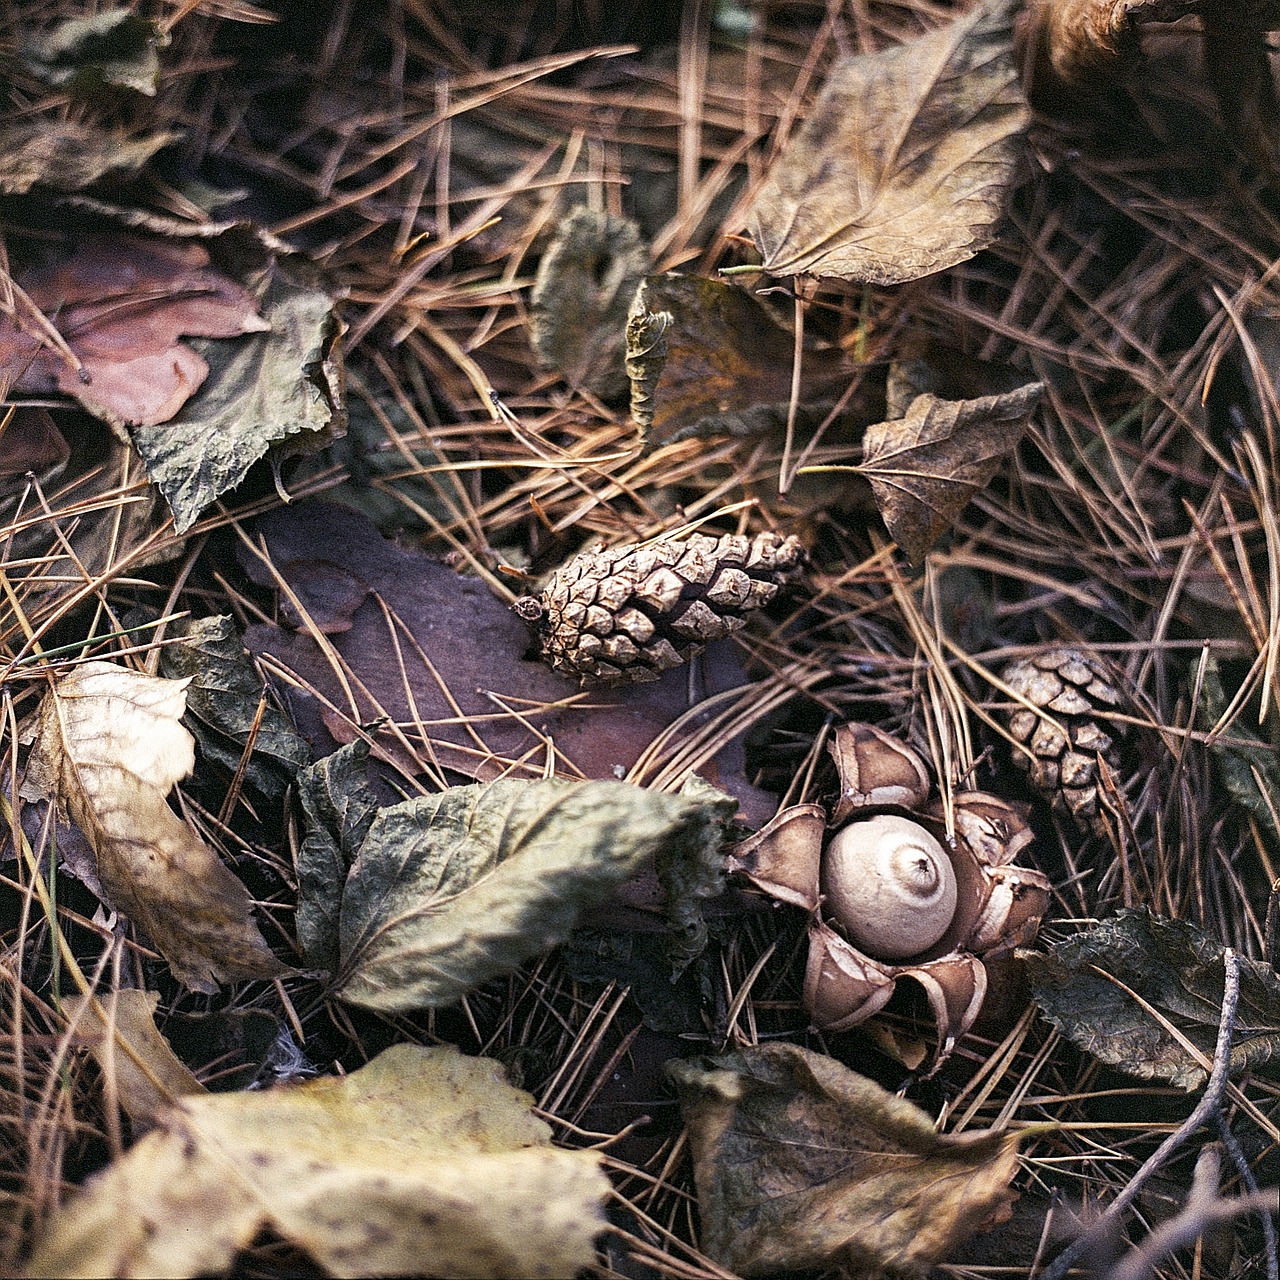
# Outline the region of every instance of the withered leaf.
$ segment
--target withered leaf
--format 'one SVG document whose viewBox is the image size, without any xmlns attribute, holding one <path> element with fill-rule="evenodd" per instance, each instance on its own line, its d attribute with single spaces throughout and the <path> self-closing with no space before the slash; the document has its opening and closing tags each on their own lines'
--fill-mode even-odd
<svg viewBox="0 0 1280 1280">
<path fill-rule="evenodd" d="M 282 686 L 296 723 L 320 756 L 357 736 L 354 726 L 387 717 L 399 730 L 377 732 L 374 753 L 411 775 L 433 765 L 484 781 L 504 776 L 542 777 L 550 750 L 562 775 L 610 778 L 626 772 L 667 726 L 690 711 L 686 673 L 678 669 L 655 682 L 585 695 L 528 654 L 532 640 L 525 624 L 478 579 L 460 575 L 421 552 L 395 546 L 354 510 L 308 501 L 272 513 L 257 523 L 272 563 L 330 641 L 332 658 L 307 634 L 259 624 L 248 628 L 244 640 L 253 652 L 269 653 L 321 696 L 315 699 Z M 697 767 L 699 773 L 740 800 L 743 822 L 761 824 L 772 814 L 777 802 L 746 782 L 740 738 Z M 729 642 L 710 645 L 704 658 L 708 697 L 748 683 Z M 261 561 L 244 556 L 249 573 L 265 587 L 276 581 Z M 292 625 L 300 625 L 283 599 L 280 611 Z"/>
<path fill-rule="evenodd" d="M 105 661 L 81 663 L 58 678 L 24 728 L 23 740 L 32 744 L 21 792 L 24 799 L 57 799 L 94 848 L 99 878 L 111 906 L 134 921 L 164 955 L 177 979 L 197 991 L 216 992 L 219 982 L 274 976 L 287 971 L 269 949 L 252 919 L 250 895 L 241 882 L 165 803 L 170 789 L 192 770 L 195 742 L 181 723 L 187 682 L 153 678 Z"/>
<path fill-rule="evenodd" d="M 594 1263 L 593 1239 L 605 1226 L 602 1206 L 609 1189 L 596 1152 L 555 1150 L 547 1124 L 533 1114 L 531 1097 L 507 1084 L 495 1060 L 465 1057 L 452 1048 L 400 1044 L 349 1075 L 309 1081 L 288 1089 L 185 1097 L 164 1115 L 158 1127 L 86 1184 L 55 1218 L 26 1270 L 33 1277 L 189 1277 L 227 1272 L 236 1253 L 266 1227 L 306 1251 L 327 1274 L 342 1277 L 432 1274 L 470 1278 L 572 1275 Z"/>
<path fill-rule="evenodd" d="M 370 825 L 344 885 L 339 922 L 340 964 L 335 986 L 343 999 L 367 1007 L 393 1012 L 452 1004 L 481 982 L 504 973 L 566 939 L 584 909 L 597 905 L 665 848 L 674 844 L 696 853 L 712 817 L 703 803 L 615 782 L 567 782 L 543 779 L 458 787 L 381 809 Z"/>
<path fill-rule="evenodd" d="M 38 184 L 60 191 L 80 191 L 108 173 L 128 173 L 141 169 L 154 154 L 180 137 L 178 133 L 162 132 L 133 137 L 88 123 L 40 118 L 32 120 L 9 120 L 0 125 L 0 194 L 24 194 Z"/>
<path fill-rule="evenodd" d="M 863 462 L 854 469 L 869 480 L 880 512 L 889 531 L 910 560 L 918 564 L 934 542 L 946 531 L 977 491 L 984 487 L 1024 433 L 1044 387 L 1037 381 L 1007 393 L 961 401 L 948 401 L 929 393 L 915 397 L 904 418 L 868 426 L 863 436 Z"/>
<path fill-rule="evenodd" d="M 298 941 L 309 963 L 333 972 L 339 964 L 339 919 L 346 876 L 378 811 L 378 801 L 365 776 L 369 747 L 358 739 L 299 772 L 296 789 L 305 820 L 304 835 L 296 855 L 299 886 L 296 919 Z"/>
<path fill-rule="evenodd" d="M 63 998 L 62 1008 L 71 1023 L 77 1043 L 86 1043 L 107 1077 L 113 1081 L 116 1099 L 135 1124 L 151 1125 L 178 1097 L 206 1092 L 204 1087 L 178 1057 L 157 1028 L 153 1017 L 159 998 L 157 993 L 123 988 L 97 997 L 73 996 Z"/>
<path fill-rule="evenodd" d="M 626 369 L 631 382 L 632 416 L 652 444 L 658 444 L 692 434 L 751 434 L 785 426 L 792 385 L 795 341 L 760 300 L 737 285 L 697 276 L 669 273 L 646 278 L 637 293 L 626 326 Z M 804 397 L 799 422 L 816 425 L 835 401 L 848 378 L 841 351 L 809 346 L 803 351 Z"/>
<path fill-rule="evenodd" d="M 22 45 L 22 58 L 27 70 L 49 85 L 91 90 L 104 84 L 132 89 L 150 97 L 156 93 L 161 71 L 158 51 L 169 43 L 169 36 L 159 23 L 138 17 L 124 9 L 110 9 L 88 16 L 63 20 L 46 32 L 28 34 Z"/>
<path fill-rule="evenodd" d="M 584 388 L 605 399 L 614 399 L 627 391 L 624 351 L 626 321 L 635 293 L 648 267 L 648 254 L 637 225 L 630 220 L 581 207 L 573 209 L 557 226 L 555 237 L 540 263 L 530 300 L 532 340 L 543 366 L 559 370 L 572 386 Z"/>
<path fill-rule="evenodd" d="M 975 1231 L 1007 1214 L 1020 1135 L 996 1131 L 975 1131 L 952 1136 L 938 1133 L 927 1114 L 830 1058 L 786 1043 L 773 1043 L 715 1057 L 669 1064 L 668 1071 L 677 1087 L 693 1153 L 703 1249 L 720 1264 L 746 1277 L 830 1266 L 861 1273 L 922 1274 Z"/>
<path fill-rule="evenodd" d="M 1273 743 L 1262 738 L 1238 715 L 1224 733 L 1210 741 L 1209 749 L 1218 773 L 1233 799 L 1250 810 L 1264 828 L 1275 831 L 1276 816 L 1280 811 L 1280 758 Z M 1210 657 L 1204 664 L 1200 679 L 1200 704 L 1198 716 L 1201 728 L 1209 730 L 1216 726 L 1228 704 L 1218 661 Z"/>
<path fill-rule="evenodd" d="M 1223 945 L 1189 922 L 1161 917 L 1144 910 L 1127 910 L 1049 948 L 1046 953 L 1020 951 L 1036 1002 L 1047 1019 L 1078 1047 L 1108 1065 L 1137 1078 L 1162 1080 L 1189 1091 L 1203 1087 L 1209 1072 L 1160 1024 L 1159 1014 L 1211 1060 L 1217 1038 L 1224 984 Z M 1280 1058 L 1280 976 L 1267 964 L 1241 957 L 1239 1012 L 1231 1049 L 1231 1072 L 1262 1071 L 1274 1077 Z"/>
<path fill-rule="evenodd" d="M 849 59 L 835 68 L 807 121 L 786 149 L 751 211 L 750 230 L 763 256 L 763 269 L 776 276 L 804 274 L 892 285 L 924 276 L 969 258 L 993 241 L 1018 164 L 1022 133 L 1030 117 L 1018 83 L 1012 43 L 1012 4 L 1007 0 L 993 0 L 913 42 Z"/>
<path fill-rule="evenodd" d="M 52 345 L 30 318 L 0 316 L 0 358 L 6 367 L 21 371 L 14 384 L 17 389 L 45 394 L 61 391 L 113 425 L 155 423 L 169 420 L 204 381 L 209 366 L 181 337 L 188 336 L 231 337 L 267 329 L 253 294 L 211 267 L 207 250 L 198 242 L 177 242 L 119 234 L 90 234 L 80 237 L 70 255 L 57 265 L 20 272 L 16 277 L 35 306 L 49 316 L 76 359 L 74 363 Z"/>
<path fill-rule="evenodd" d="M 198 391 L 171 419 L 138 426 L 131 434 L 150 476 L 170 504 L 179 533 L 189 527 L 206 507 L 240 483 L 252 465 L 272 451 L 275 457 L 321 448 L 346 428 L 338 340 L 340 328 L 334 298 L 310 284 L 284 260 L 275 257 L 265 269 L 260 302 L 264 321 L 255 332 L 234 342 L 200 341 L 194 344 L 210 372 Z"/>
<path fill-rule="evenodd" d="M 160 675 L 170 679 L 188 679 L 186 721 L 198 740 L 202 758 L 217 769 L 221 787 L 240 771 L 245 752 L 252 748 L 242 771 L 244 782 L 264 797 L 280 796 L 299 769 L 310 761 L 310 749 L 265 694 L 263 684 L 243 646 L 233 619 L 229 615 L 197 619 L 179 619 L 169 627 L 175 642 L 160 649 Z"/>
</svg>

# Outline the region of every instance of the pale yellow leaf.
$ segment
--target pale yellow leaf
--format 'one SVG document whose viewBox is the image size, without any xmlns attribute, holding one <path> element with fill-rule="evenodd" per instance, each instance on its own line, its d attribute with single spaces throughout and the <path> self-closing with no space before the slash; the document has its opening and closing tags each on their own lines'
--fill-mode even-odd
<svg viewBox="0 0 1280 1280">
<path fill-rule="evenodd" d="M 93 846 L 100 881 L 111 906 L 134 922 L 163 954 L 178 980 L 197 991 L 214 992 L 220 982 L 276 975 L 287 970 L 272 954 L 251 916 L 251 897 L 242 883 L 166 804 L 167 793 L 194 767 L 194 741 L 181 723 L 188 681 L 153 678 L 105 661 L 80 664 L 59 677 L 24 728 L 23 738 L 32 744 L 21 792 L 25 799 L 55 799 Z"/>
<path fill-rule="evenodd" d="M 453 1048 L 396 1045 L 352 1075 L 314 1080 L 290 1089 L 184 1098 L 160 1126 L 89 1183 L 64 1209 L 28 1267 L 29 1276 L 183 1277 L 223 1271 L 262 1228 L 270 1228 L 306 1251 L 334 1276 L 426 1274 L 464 1278 L 569 1276 L 594 1262 L 593 1239 L 605 1225 L 601 1206 L 609 1188 L 595 1153 L 557 1150 L 550 1145 L 550 1128 L 533 1114 L 531 1096 L 510 1086 L 494 1060 L 466 1057 Z"/>
<path fill-rule="evenodd" d="M 70 1021 L 77 1040 L 88 1045 L 120 1105 L 135 1123 L 149 1124 L 179 1097 L 206 1092 L 204 1087 L 177 1056 L 156 1027 L 153 1016 L 159 994 L 133 989 L 125 989 L 95 997 L 80 996 L 64 997 L 61 1007 Z"/>
</svg>

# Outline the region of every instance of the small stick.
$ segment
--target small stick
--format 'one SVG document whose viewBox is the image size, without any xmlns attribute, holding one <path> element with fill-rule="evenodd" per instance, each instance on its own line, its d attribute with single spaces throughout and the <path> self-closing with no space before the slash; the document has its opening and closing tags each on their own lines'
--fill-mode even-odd
<svg viewBox="0 0 1280 1280">
<path fill-rule="evenodd" d="M 1179 1128 L 1168 1136 L 1145 1162 L 1098 1220 L 1054 1258 L 1040 1274 L 1039 1280 L 1063 1280 L 1077 1261 L 1100 1241 L 1107 1232 L 1118 1226 L 1120 1217 L 1135 1200 L 1145 1184 L 1190 1137 L 1199 1128 L 1221 1112 L 1221 1101 L 1228 1083 L 1231 1054 L 1231 1044 L 1239 996 L 1239 958 L 1234 949 L 1226 948 L 1223 953 L 1224 969 L 1224 992 L 1217 1038 L 1211 1070 L 1203 1095 L 1191 1113 Z"/>
</svg>

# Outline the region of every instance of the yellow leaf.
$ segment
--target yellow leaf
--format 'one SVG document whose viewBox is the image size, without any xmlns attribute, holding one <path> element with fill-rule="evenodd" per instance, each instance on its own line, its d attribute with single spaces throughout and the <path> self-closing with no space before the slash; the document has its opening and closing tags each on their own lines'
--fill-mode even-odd
<svg viewBox="0 0 1280 1280">
<path fill-rule="evenodd" d="M 214 992 L 219 982 L 273 976 L 287 971 L 271 952 L 252 919 L 250 895 L 242 883 L 167 805 L 166 795 L 194 766 L 194 742 L 181 723 L 188 681 L 153 678 L 105 661 L 79 664 L 58 679 L 24 727 L 23 739 L 32 744 L 21 792 L 24 799 L 56 799 L 93 847 L 100 881 L 111 906 L 130 919 L 153 941 L 181 982 L 198 991 Z"/>
<path fill-rule="evenodd" d="M 452 1048 L 396 1045 L 352 1075 L 314 1080 L 293 1088 L 186 1098 L 169 1112 L 160 1126 L 94 1179 L 62 1211 L 28 1267 L 29 1276 L 193 1276 L 222 1270 L 266 1226 L 305 1250 L 333 1276 L 429 1274 L 464 1278 L 569 1276 L 594 1262 L 593 1238 L 605 1225 L 601 1206 L 609 1188 L 595 1153 L 555 1150 L 546 1124 L 532 1114 L 530 1096 L 508 1085 L 494 1060 L 468 1058 Z"/>
<path fill-rule="evenodd" d="M 115 1095 L 126 1112 L 134 1122 L 148 1124 L 180 1096 L 206 1092 L 203 1086 L 177 1056 L 156 1027 L 153 1016 L 159 998 L 157 993 L 127 989 L 95 998 L 81 996 L 65 997 L 61 1005 L 79 1038 L 85 1040 L 106 1077 L 114 1082 Z"/>
</svg>

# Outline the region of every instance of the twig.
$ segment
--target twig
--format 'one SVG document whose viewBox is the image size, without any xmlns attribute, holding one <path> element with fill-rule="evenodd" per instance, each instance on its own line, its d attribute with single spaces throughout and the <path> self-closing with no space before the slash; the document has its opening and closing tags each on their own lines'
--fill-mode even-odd
<svg viewBox="0 0 1280 1280">
<path fill-rule="evenodd" d="M 1098 1220 L 1058 1254 L 1040 1274 L 1039 1280 L 1063 1280 L 1078 1260 L 1100 1242 L 1104 1235 L 1117 1227 L 1121 1217 L 1137 1197 L 1146 1183 L 1199 1128 L 1220 1113 L 1221 1101 L 1229 1079 L 1232 1038 L 1239 996 L 1239 958 L 1233 948 L 1226 948 L 1223 953 L 1224 971 L 1224 991 L 1217 1038 L 1211 1070 L 1203 1095 L 1191 1113 L 1179 1128 L 1169 1135 L 1139 1169 Z"/>
<path fill-rule="evenodd" d="M 1183 1208 L 1175 1215 L 1150 1232 L 1144 1240 L 1106 1273 L 1106 1280 L 1146 1280 L 1163 1258 L 1180 1248 L 1191 1244 L 1212 1225 L 1246 1213 L 1261 1211 L 1269 1225 L 1271 1215 L 1277 1211 L 1277 1190 L 1254 1191 L 1233 1199 L 1222 1198 L 1218 1191 L 1220 1163 L 1215 1147 L 1206 1147 L 1198 1158 L 1190 1190 Z M 1273 1247 L 1268 1260 L 1268 1272 L 1274 1276 L 1276 1260 Z"/>
</svg>

